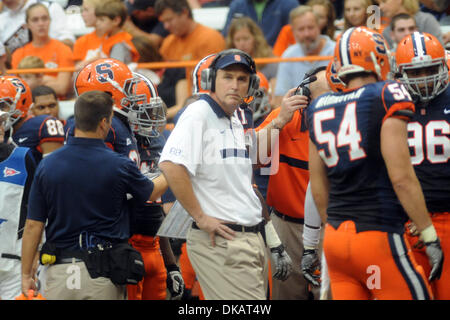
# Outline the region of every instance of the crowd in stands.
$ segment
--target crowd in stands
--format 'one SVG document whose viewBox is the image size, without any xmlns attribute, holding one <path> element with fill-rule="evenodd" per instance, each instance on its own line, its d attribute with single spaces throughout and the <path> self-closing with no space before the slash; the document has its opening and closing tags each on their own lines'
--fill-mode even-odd
<svg viewBox="0 0 450 320">
<path fill-rule="evenodd" d="M 248 53 L 254 58 L 330 55 L 337 35 L 353 26 L 366 25 L 382 33 L 393 51 L 406 30 L 417 30 L 433 34 L 444 44 L 450 45 L 450 31 L 442 32 L 450 22 L 448 0 L 346 0 L 342 1 L 330 0 L 207 0 L 165 1 L 143 0 L 110 0 L 106 3 L 99 0 L 38 1 L 34 0 L 5 0 L 0 2 L 0 69 L 4 74 L 8 68 L 38 68 L 42 66 L 37 60 L 41 59 L 46 68 L 74 67 L 75 72 L 65 72 L 23 75 L 32 82 L 36 80 L 53 88 L 61 100 L 70 100 L 75 98 L 72 84 L 77 72 L 87 64 L 99 58 L 113 57 L 128 64 L 135 70 L 137 62 L 151 62 L 200 60 L 209 54 L 218 52 L 226 48 L 238 48 Z M 163 99 L 169 108 L 168 121 L 172 120 L 192 91 L 191 68 L 139 70 L 147 75 L 156 84 Z M 256 66 L 270 82 L 271 103 L 274 108 L 288 88 L 301 80 L 305 71 L 326 62 L 313 61 L 308 62 L 264 64 Z M 229 7 L 225 23 L 219 31 L 193 20 L 193 9 Z M 73 36 L 64 10 L 74 6 L 79 6 L 85 26 L 93 31 L 80 36 Z M 312 24 L 305 25 L 302 13 L 297 10 L 300 5 L 308 5 L 312 10 Z M 309 42 L 316 50 L 304 51 Z M 320 37 L 314 35 L 317 23 Z M 405 19 L 409 17 L 409 25 L 403 26 Z M 400 27 L 393 27 L 400 17 Z M 297 76 L 286 76 L 286 71 Z"/>
</svg>

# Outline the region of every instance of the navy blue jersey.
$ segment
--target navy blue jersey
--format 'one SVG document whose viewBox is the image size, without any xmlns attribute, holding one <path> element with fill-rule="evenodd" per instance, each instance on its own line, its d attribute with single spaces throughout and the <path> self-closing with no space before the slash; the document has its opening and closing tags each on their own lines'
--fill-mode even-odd
<svg viewBox="0 0 450 320">
<path fill-rule="evenodd" d="M 345 93 L 328 93 L 319 97 L 308 107 L 307 114 L 308 127 L 310 131 L 310 138 L 316 146 L 320 156 L 325 164 L 330 185 L 329 202 L 327 211 L 329 223 L 336 227 L 344 220 L 355 220 L 357 231 L 374 230 L 402 233 L 404 223 L 407 217 L 396 196 L 389 178 L 380 149 L 380 140 L 381 126 L 384 120 L 389 117 L 397 117 L 408 120 L 413 116 L 414 107 L 409 94 L 401 83 L 391 81 L 372 83 Z"/>
<path fill-rule="evenodd" d="M 44 158 L 38 166 L 30 192 L 28 218 L 43 222 L 48 221 L 46 228 L 46 238 L 48 242 L 53 242 L 59 248 L 73 250 L 79 249 L 79 237 L 81 232 L 86 232 L 90 235 L 120 241 L 130 238 L 129 212 L 129 205 L 127 199 L 127 194 L 131 194 L 137 201 L 144 202 L 149 198 L 153 190 L 153 183 L 141 174 L 134 162 L 128 158 L 113 151 L 100 139 L 79 138 L 69 136 L 66 145 L 54 152 L 51 156 Z"/>
<path fill-rule="evenodd" d="M 138 165 L 140 162 L 137 144 L 135 139 L 128 124 L 124 123 L 117 115 L 114 115 L 112 119 L 111 128 L 105 140 L 105 144 L 114 151 L 119 153 L 131 159 Z M 69 137 L 74 135 L 75 119 L 68 119 L 66 125 L 68 132 Z"/>
<path fill-rule="evenodd" d="M 253 112 L 251 108 L 246 104 L 240 104 L 236 111 L 238 118 L 243 126 L 245 132 L 249 129 L 253 129 L 254 127 L 253 116 Z"/>
<path fill-rule="evenodd" d="M 417 108 L 414 118 L 408 125 L 409 144 L 411 155 L 411 160 L 418 178 L 421 184 L 428 210 L 432 213 L 445 212 L 450 212 L 450 168 L 449 164 L 450 152 L 450 85 L 445 91 L 435 98 L 427 105 L 423 108 Z"/>
<path fill-rule="evenodd" d="M 13 133 L 13 140 L 18 146 L 30 148 L 36 163 L 40 162 L 42 158 L 42 153 L 41 144 L 47 142 L 57 142 L 64 143 L 64 126 L 62 122 L 56 118 L 48 115 L 39 115 L 41 116 L 31 117 L 26 119 L 18 130 Z"/>
<path fill-rule="evenodd" d="M 131 229 L 132 234 L 141 234 L 149 236 L 155 236 L 164 218 L 164 214 L 161 206 L 162 202 L 160 201 L 148 201 L 145 203 L 138 203 L 132 199 L 131 208 Z M 157 170 L 160 155 L 165 143 L 165 137 L 161 135 L 158 137 L 149 139 L 136 135 L 137 143 L 141 162 L 140 163 L 140 169 L 143 174 Z"/>
</svg>

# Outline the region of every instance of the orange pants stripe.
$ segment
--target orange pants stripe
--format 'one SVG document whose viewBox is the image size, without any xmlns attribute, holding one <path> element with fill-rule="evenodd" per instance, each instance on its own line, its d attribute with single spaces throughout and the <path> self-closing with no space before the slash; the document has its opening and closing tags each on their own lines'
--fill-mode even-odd
<svg viewBox="0 0 450 320">
<path fill-rule="evenodd" d="M 344 221 L 337 230 L 327 223 L 325 230 L 324 243 L 324 250 L 327 262 L 333 299 L 340 300 L 367 300 L 371 299 L 388 300 L 427 300 L 432 296 L 431 291 L 422 268 L 418 266 L 407 243 L 402 235 L 378 231 L 366 231 L 357 233 L 354 221 Z"/>
<path fill-rule="evenodd" d="M 136 285 L 127 285 L 128 296 L 128 300 L 166 300 L 166 280 L 167 274 L 163 259 L 160 251 L 159 238 L 157 237 L 153 237 L 136 234 L 130 240 L 131 245 L 140 252 L 143 258 L 145 270 L 145 277 Z"/>
<path fill-rule="evenodd" d="M 444 253 L 444 263 L 441 278 L 432 282 L 431 283 L 431 287 L 436 300 L 450 300 L 450 212 L 444 212 L 446 213 L 432 214 L 431 216 L 433 224 L 440 239 L 442 249 Z M 422 266 L 427 276 L 430 274 L 431 269 L 428 258 L 425 251 L 425 247 L 419 248 L 414 248 L 414 245 L 418 242 L 418 237 L 413 237 L 408 234 L 407 239 L 412 248 L 412 252 L 418 264 Z"/>
</svg>

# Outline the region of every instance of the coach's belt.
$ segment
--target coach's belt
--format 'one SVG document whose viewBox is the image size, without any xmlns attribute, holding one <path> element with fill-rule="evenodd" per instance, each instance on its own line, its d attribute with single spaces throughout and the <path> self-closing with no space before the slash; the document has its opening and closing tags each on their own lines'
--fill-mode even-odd
<svg viewBox="0 0 450 320">
<path fill-rule="evenodd" d="M 56 260 L 54 264 L 63 264 L 72 263 L 81 262 L 84 260 L 77 258 L 73 257 L 70 257 L 66 258 L 56 258 Z"/>
<path fill-rule="evenodd" d="M 248 232 L 257 233 L 261 231 L 261 224 L 259 224 L 252 226 L 245 226 L 237 224 L 225 224 L 226 226 L 235 231 L 240 232 Z M 192 227 L 195 229 L 200 229 L 196 223 L 194 222 L 193 221 Z"/>
<path fill-rule="evenodd" d="M 304 224 L 304 219 L 302 218 L 296 218 L 283 214 L 275 209 L 273 209 L 273 213 L 283 220 L 291 222 L 300 224 Z"/>
</svg>

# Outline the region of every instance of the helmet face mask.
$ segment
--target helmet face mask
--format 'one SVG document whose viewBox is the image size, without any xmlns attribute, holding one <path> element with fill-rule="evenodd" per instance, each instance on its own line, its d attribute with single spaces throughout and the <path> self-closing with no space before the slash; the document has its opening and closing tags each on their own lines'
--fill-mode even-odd
<svg viewBox="0 0 450 320">
<path fill-rule="evenodd" d="M 449 77 L 445 50 L 438 40 L 430 34 L 426 33 L 414 32 L 403 39 L 398 45 L 396 53 L 397 75 L 397 79 L 405 85 L 415 101 L 425 103 L 431 100 L 444 91 L 447 87 L 449 83 Z"/>
<path fill-rule="evenodd" d="M 249 105 L 253 112 L 253 120 L 255 121 L 266 115 L 271 111 L 271 107 L 269 101 L 269 99 L 264 89 L 260 87 L 260 88 L 256 90 L 253 96 L 253 98 L 250 102 Z"/>
<path fill-rule="evenodd" d="M 128 101 L 127 108 L 128 112 L 127 117 L 133 132 L 141 136 L 149 138 L 159 137 L 160 131 L 166 126 L 166 120 L 164 107 L 162 99 L 158 95 L 156 89 L 149 79 L 137 73 L 133 73 L 137 81 L 133 85 L 128 87 L 128 90 L 132 90 L 133 94 L 129 95 L 134 99 Z"/>
</svg>

